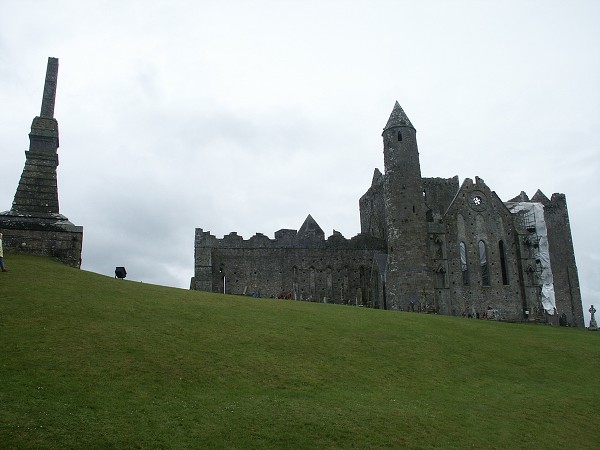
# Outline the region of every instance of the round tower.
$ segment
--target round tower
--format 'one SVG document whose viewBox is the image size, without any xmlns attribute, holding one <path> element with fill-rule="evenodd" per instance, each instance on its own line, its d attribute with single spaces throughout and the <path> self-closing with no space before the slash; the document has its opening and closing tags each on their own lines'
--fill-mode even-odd
<svg viewBox="0 0 600 450">
<path fill-rule="evenodd" d="M 426 208 L 424 198 L 415 128 L 397 101 L 382 134 L 384 147 L 384 198 L 386 215 L 388 256 L 386 271 L 386 309 L 397 309 L 407 311 L 414 310 L 433 302 L 433 285 L 428 262 Z"/>
</svg>

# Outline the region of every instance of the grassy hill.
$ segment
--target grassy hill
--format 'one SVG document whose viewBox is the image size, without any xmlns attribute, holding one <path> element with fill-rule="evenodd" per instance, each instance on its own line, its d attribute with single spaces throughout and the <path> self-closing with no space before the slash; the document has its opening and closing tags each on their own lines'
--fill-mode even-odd
<svg viewBox="0 0 600 450">
<path fill-rule="evenodd" d="M 9 272 L 0 274 L 0 448 L 423 448 L 597 448 L 600 441 L 600 333 L 540 325 L 520 325 L 461 318 L 380 311 L 370 309 L 202 293 L 126 281 L 70 268 L 45 258 L 8 255 Z"/>
</svg>

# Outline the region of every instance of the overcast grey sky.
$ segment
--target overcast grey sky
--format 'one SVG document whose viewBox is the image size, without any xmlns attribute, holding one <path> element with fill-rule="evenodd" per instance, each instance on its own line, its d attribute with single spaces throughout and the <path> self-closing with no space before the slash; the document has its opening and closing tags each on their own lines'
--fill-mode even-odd
<svg viewBox="0 0 600 450">
<path fill-rule="evenodd" d="M 549 198 L 553 192 L 566 193 L 586 318 L 590 303 L 600 307 L 599 181 L 600 167 L 600 1 L 432 1 L 284 1 L 132 1 L 0 0 L 0 145 L 1 151 L 0 210 L 10 209 L 25 159 L 31 122 L 39 111 L 48 56 L 60 58 L 55 115 L 60 127 L 59 199 L 61 213 L 84 228 L 83 269 L 113 276 L 115 266 L 126 266 L 128 279 L 187 288 L 193 272 L 194 229 L 200 227 L 220 237 L 234 230 L 248 239 L 258 231 L 271 237 L 280 228 L 299 228 L 309 212 L 329 236 L 334 228 L 349 238 L 359 232 L 358 198 L 368 189 L 375 166 L 383 170 L 381 131 L 397 99 L 417 129 L 423 177 L 481 177 L 505 201 L 524 190 L 531 196 L 540 188 Z"/>
</svg>

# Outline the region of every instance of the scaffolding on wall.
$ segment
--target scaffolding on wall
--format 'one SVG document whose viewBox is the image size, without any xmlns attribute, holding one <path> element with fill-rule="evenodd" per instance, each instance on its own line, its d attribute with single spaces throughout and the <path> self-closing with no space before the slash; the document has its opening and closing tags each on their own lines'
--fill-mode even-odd
<svg viewBox="0 0 600 450">
<path fill-rule="evenodd" d="M 547 236 L 547 229 L 544 217 L 543 204 L 534 202 L 519 202 L 510 207 L 511 212 L 515 213 L 522 212 L 520 215 L 523 228 L 528 233 L 524 238 L 524 242 L 530 249 L 530 254 L 535 260 L 534 274 L 536 283 L 531 282 L 540 286 L 538 311 L 553 315 L 556 311 L 555 298 L 552 271 L 550 263 L 549 248 Z"/>
</svg>

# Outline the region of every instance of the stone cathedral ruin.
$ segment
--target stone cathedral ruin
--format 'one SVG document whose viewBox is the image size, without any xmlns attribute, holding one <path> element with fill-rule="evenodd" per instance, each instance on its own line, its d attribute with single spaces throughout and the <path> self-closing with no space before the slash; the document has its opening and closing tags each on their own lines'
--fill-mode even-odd
<svg viewBox="0 0 600 450">
<path fill-rule="evenodd" d="M 362 306 L 393 310 L 429 312 L 516 321 L 545 321 L 580 327 L 584 326 L 583 310 L 565 195 L 556 193 L 549 198 L 539 190 L 530 198 L 523 192 L 505 203 L 478 177 L 459 183 L 459 178 L 422 178 L 415 128 L 397 101 L 383 132 L 384 174 L 375 168 L 371 186 L 359 201 L 361 232 L 350 240 L 335 232 L 326 239 L 323 231 L 310 214 L 298 230 L 284 229 L 274 232 L 274 240 L 260 233 L 246 240 L 234 232 L 220 239 L 199 227 L 195 233 L 195 269 L 190 288 L 197 290 Z"/>
<path fill-rule="evenodd" d="M 59 138 L 58 123 L 54 116 L 58 69 L 58 58 L 48 58 L 48 62 L 40 114 L 33 119 L 29 135 L 30 143 L 29 150 L 25 152 L 26 160 L 11 209 L 0 214 L 0 229 L 4 233 L 3 243 L 5 248 L 12 251 L 53 257 L 68 265 L 79 268 L 81 263 L 83 227 L 75 225 L 59 212 L 57 176 Z"/>
</svg>

